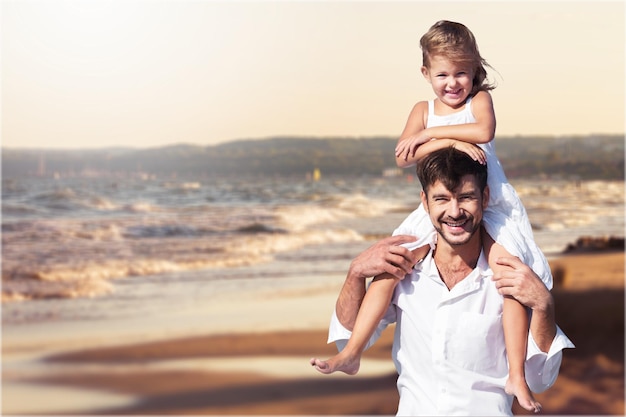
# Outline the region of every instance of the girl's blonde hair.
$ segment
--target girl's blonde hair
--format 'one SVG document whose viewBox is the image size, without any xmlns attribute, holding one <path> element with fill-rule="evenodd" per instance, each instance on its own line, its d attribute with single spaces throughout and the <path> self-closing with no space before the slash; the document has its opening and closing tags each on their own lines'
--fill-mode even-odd
<svg viewBox="0 0 626 417">
<path fill-rule="evenodd" d="M 462 64 L 470 64 L 474 69 L 475 73 L 471 95 L 475 95 L 478 91 L 488 91 L 495 88 L 495 84 L 490 83 L 487 79 L 487 74 L 486 67 L 492 68 L 480 54 L 477 43 L 473 34 L 464 24 L 442 20 L 436 23 L 424 34 L 420 40 L 420 45 L 423 55 L 423 66 L 430 69 L 430 57 L 437 56 L 443 56 L 455 63 Z"/>
</svg>

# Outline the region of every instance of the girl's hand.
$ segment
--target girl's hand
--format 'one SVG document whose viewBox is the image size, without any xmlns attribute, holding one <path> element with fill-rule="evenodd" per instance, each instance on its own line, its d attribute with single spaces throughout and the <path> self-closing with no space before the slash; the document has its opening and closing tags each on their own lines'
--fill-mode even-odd
<svg viewBox="0 0 626 417">
<path fill-rule="evenodd" d="M 418 147 L 431 139 L 427 137 L 423 137 L 419 134 L 415 134 L 410 136 L 403 140 L 398 143 L 395 150 L 395 154 L 397 158 L 401 158 L 408 161 L 409 156 L 414 157 Z"/>
<path fill-rule="evenodd" d="M 467 154 L 474 160 L 484 165 L 487 163 L 486 156 L 484 152 L 481 148 L 476 145 L 469 143 L 461 141 L 457 141 L 454 145 L 455 148 Z"/>
</svg>

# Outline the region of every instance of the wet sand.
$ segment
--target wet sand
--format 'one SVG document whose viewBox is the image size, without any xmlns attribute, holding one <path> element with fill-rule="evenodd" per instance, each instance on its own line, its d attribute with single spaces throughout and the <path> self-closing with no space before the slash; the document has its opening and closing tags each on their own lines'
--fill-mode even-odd
<svg viewBox="0 0 626 417">
<path fill-rule="evenodd" d="M 335 352 L 334 346 L 326 344 L 327 330 L 315 323 L 311 328 L 245 331 L 231 334 L 214 333 L 130 343 L 121 340 L 103 347 L 75 350 L 70 345 L 39 357 L 38 366 L 45 367 L 47 371 L 21 374 L 19 381 L 26 390 L 3 391 L 3 415 L 29 410 L 21 401 L 36 401 L 27 387 L 47 389 L 68 389 L 64 403 L 60 400 L 48 409 L 31 407 L 28 413 L 123 415 L 135 414 L 294 415 L 395 414 L 398 398 L 395 385 L 396 377 L 390 357 L 392 334 L 389 328 L 375 347 L 367 351 L 359 375 L 352 377 L 341 374 L 327 376 L 319 374 L 307 364 L 310 356 L 328 357 Z M 567 255 L 551 261 L 555 277 L 561 281 L 554 289 L 558 323 L 576 345 L 576 349 L 565 350 L 560 377 L 552 389 L 536 396 L 544 406 L 544 415 L 565 414 L 624 415 L 624 254 L 620 252 Z M 326 312 L 336 296 L 337 288 L 330 285 L 322 297 L 318 292 L 321 315 Z M 103 394 L 100 400 L 78 406 L 68 394 L 81 395 L 77 392 Z M 311 314 L 311 310 L 289 312 L 293 315 Z M 278 297 L 272 301 L 274 306 L 281 306 L 282 300 Z M 528 414 L 516 406 L 513 413 Z M 6 395 L 21 395 L 7 402 Z"/>
</svg>

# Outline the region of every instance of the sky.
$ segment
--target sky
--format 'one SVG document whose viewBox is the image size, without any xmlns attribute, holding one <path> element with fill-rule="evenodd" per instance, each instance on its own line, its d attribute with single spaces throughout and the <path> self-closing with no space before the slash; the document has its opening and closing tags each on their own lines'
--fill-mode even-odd
<svg viewBox="0 0 626 417">
<path fill-rule="evenodd" d="M 233 140 L 287 136 L 346 137 L 399 136 L 415 102 L 435 97 L 421 73 L 420 37 L 435 22 L 442 19 L 458 21 L 469 27 L 477 38 L 482 55 L 496 71 L 489 74 L 498 85 L 493 94 L 497 120 L 497 136 L 623 134 L 625 121 L 625 3 L 620 1 L 461 1 L 295 1 L 121 0 L 1 0 L 1 143 L 4 148 L 95 148 L 117 146 L 144 148 L 181 143 L 212 145 Z"/>
</svg>

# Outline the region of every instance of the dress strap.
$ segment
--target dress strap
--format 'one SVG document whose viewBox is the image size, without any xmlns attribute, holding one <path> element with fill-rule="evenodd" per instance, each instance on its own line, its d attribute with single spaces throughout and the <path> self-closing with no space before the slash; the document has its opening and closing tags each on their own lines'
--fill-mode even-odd
<svg viewBox="0 0 626 417">
<path fill-rule="evenodd" d="M 432 99 L 428 101 L 428 117 L 432 116 L 433 118 L 436 116 L 434 110 L 434 103 L 435 99 Z M 464 111 L 463 109 L 462 112 L 468 112 L 469 114 L 473 114 L 471 110 L 471 108 L 472 96 L 470 96 L 466 99 Z"/>
<path fill-rule="evenodd" d="M 434 99 L 428 101 L 428 114 L 429 116 L 432 115 L 434 116 Z"/>
</svg>

